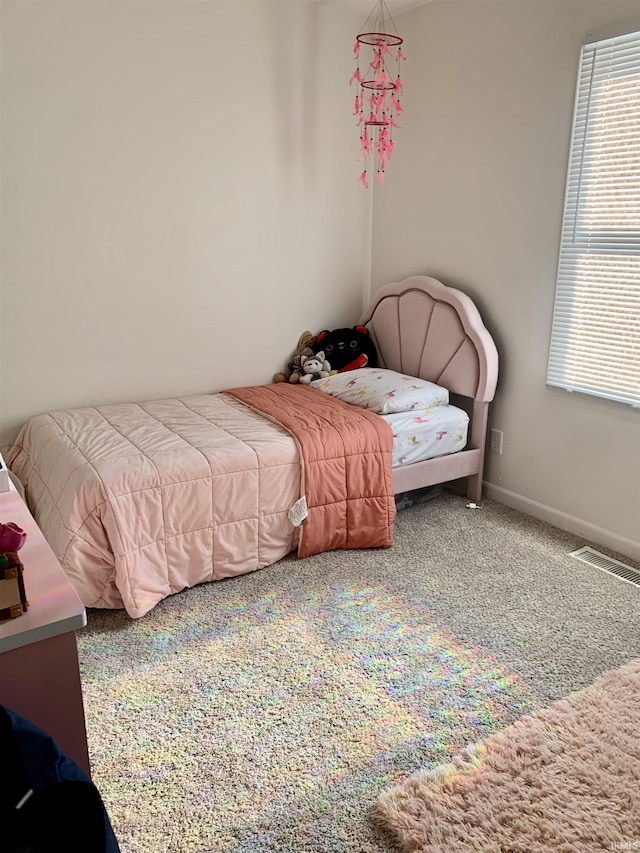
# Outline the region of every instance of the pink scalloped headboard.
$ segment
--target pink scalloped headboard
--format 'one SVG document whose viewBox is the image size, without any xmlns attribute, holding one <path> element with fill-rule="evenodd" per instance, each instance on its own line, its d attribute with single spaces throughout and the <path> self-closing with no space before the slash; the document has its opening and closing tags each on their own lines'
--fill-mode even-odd
<svg viewBox="0 0 640 853">
<path fill-rule="evenodd" d="M 477 308 L 469 297 L 431 277 L 415 276 L 388 285 L 378 291 L 359 323 L 367 326 L 378 351 L 380 366 L 417 376 L 444 386 L 452 392 L 483 402 L 490 402 L 494 397 L 498 372 L 498 354 L 493 340 L 483 323 Z"/>
</svg>

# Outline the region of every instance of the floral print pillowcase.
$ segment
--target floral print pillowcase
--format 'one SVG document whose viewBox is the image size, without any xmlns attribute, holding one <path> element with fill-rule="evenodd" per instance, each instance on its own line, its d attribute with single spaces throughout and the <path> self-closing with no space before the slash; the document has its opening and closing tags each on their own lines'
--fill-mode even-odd
<svg viewBox="0 0 640 853">
<path fill-rule="evenodd" d="M 335 374 L 326 378 L 312 381 L 311 386 L 323 391 L 345 402 L 382 415 L 431 408 L 435 406 L 449 403 L 449 393 L 447 389 L 431 382 L 383 368 L 361 368 L 356 370 Z"/>
</svg>

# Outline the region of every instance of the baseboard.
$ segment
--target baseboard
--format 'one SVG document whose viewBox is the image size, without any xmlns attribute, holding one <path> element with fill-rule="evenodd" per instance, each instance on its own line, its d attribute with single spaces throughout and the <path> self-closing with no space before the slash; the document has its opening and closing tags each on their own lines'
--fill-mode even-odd
<svg viewBox="0 0 640 853">
<path fill-rule="evenodd" d="M 484 481 L 483 486 L 485 495 L 489 498 L 535 517 L 565 531 L 576 535 L 592 543 L 603 546 L 634 560 L 640 561 L 640 542 L 619 536 L 610 531 L 516 493 Z"/>
</svg>

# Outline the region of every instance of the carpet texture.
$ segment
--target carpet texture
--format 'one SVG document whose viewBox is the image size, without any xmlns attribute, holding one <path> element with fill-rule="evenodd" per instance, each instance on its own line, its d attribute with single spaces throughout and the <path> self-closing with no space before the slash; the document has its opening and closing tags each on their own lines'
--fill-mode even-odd
<svg viewBox="0 0 640 853">
<path fill-rule="evenodd" d="M 500 853 L 506 851 L 529 853 L 569 853 L 640 848 L 640 659 L 601 677 L 592 685 L 520 721 L 492 737 L 467 749 L 451 763 L 431 771 L 421 771 L 379 796 L 378 811 L 385 824 L 397 835 L 404 850 L 416 853 L 439 853 L 445 849 L 462 853 Z"/>
<path fill-rule="evenodd" d="M 299 560 L 293 556 L 260 572 L 193 588 L 164 601 L 141 620 L 131 621 L 123 611 L 90 611 L 88 627 L 77 633 L 93 772 L 124 853 L 308 853 L 385 853 L 398 847 L 374 817 L 375 803 L 380 792 L 419 768 L 442 765 L 467 746 L 590 683 L 602 673 L 640 655 L 640 590 L 566 556 L 583 541 L 491 501 L 481 511 L 466 509 L 464 498 L 447 495 L 397 514 L 394 547 L 382 551 L 334 552 Z"/>
</svg>

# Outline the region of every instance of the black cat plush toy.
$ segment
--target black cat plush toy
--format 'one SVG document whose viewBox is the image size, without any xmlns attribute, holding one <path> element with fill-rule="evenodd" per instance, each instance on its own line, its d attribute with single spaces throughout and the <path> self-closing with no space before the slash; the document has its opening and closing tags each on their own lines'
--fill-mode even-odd
<svg viewBox="0 0 640 853">
<path fill-rule="evenodd" d="M 330 331 L 325 329 L 319 333 L 313 346 L 314 352 L 323 351 L 333 371 L 342 372 L 362 367 L 375 367 L 377 363 L 377 353 L 373 342 L 366 327 L 359 325 L 352 328 L 341 328 Z"/>
</svg>

